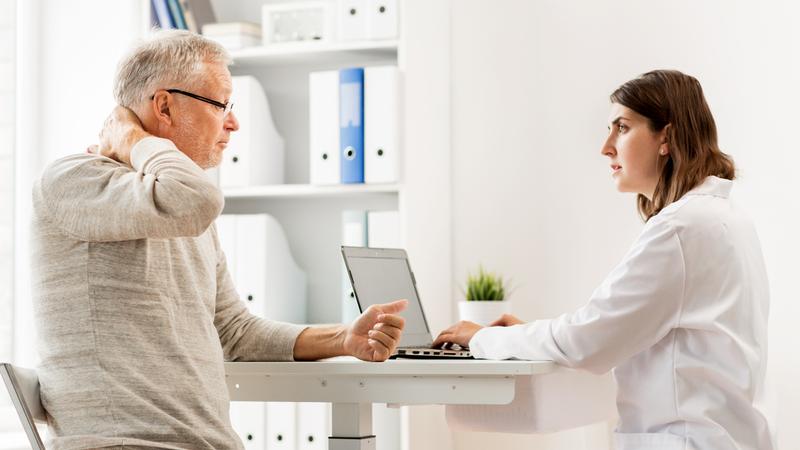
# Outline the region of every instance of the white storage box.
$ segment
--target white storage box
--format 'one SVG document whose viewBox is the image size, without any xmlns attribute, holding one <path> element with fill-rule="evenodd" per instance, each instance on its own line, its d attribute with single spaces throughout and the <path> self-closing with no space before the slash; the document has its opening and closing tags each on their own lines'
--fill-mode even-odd
<svg viewBox="0 0 800 450">
<path fill-rule="evenodd" d="M 304 1 L 273 4 L 265 4 L 262 8 L 262 25 L 263 45 L 269 45 L 288 42 L 304 42 L 321 41 L 330 42 L 336 40 L 336 24 L 332 4 L 328 1 Z"/>
<path fill-rule="evenodd" d="M 260 45 L 262 40 L 261 33 L 261 28 L 258 24 L 247 22 L 232 22 L 228 23 L 217 23 L 207 24 L 202 27 L 202 35 L 219 43 L 229 50 L 237 50 L 242 48 Z"/>
</svg>

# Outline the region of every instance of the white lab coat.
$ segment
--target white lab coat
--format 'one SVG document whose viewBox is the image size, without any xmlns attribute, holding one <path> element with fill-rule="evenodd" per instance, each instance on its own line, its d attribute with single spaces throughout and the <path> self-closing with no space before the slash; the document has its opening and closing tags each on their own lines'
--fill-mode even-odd
<svg viewBox="0 0 800 450">
<path fill-rule="evenodd" d="M 516 326 L 483 328 L 468 344 L 476 358 L 552 360 L 561 365 L 603 373 L 613 368 L 618 387 L 617 405 L 620 417 L 615 438 L 618 450 L 773 450 L 773 446 L 767 416 L 760 410 L 766 367 L 769 290 L 761 249 L 753 224 L 728 200 L 732 181 L 709 176 L 703 183 L 650 219 L 626 256 L 593 293 L 588 303 L 573 313 Z"/>
</svg>

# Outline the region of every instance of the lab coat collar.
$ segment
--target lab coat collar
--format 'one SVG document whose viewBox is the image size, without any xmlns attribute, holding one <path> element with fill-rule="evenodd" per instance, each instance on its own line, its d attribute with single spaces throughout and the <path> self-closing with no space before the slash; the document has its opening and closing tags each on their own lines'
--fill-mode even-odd
<svg viewBox="0 0 800 450">
<path fill-rule="evenodd" d="M 721 178 L 714 176 L 709 176 L 700 184 L 685 194 L 686 196 L 693 195 L 708 195 L 725 198 L 729 198 L 733 183 L 731 180 Z"/>
</svg>

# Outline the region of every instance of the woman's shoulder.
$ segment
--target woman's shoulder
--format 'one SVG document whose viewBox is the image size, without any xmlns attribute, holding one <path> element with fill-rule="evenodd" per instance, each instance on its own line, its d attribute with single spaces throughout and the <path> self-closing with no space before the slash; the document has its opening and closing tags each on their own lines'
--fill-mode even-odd
<svg viewBox="0 0 800 450">
<path fill-rule="evenodd" d="M 723 232 L 730 227 L 750 223 L 750 218 L 732 202 L 730 198 L 731 181 L 710 176 L 706 181 L 676 201 L 664 208 L 648 222 L 653 221 L 653 226 L 666 226 L 674 228 L 681 238 L 707 237 L 711 234 Z"/>
</svg>

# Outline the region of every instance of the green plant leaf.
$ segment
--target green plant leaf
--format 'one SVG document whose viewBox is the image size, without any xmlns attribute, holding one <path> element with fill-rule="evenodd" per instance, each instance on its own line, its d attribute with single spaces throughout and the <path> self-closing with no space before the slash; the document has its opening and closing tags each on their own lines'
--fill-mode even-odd
<svg viewBox="0 0 800 450">
<path fill-rule="evenodd" d="M 480 265 L 477 274 L 468 274 L 465 295 L 466 300 L 471 301 L 498 301 L 505 299 L 506 287 L 502 278 L 494 273 L 488 272 Z"/>
</svg>

